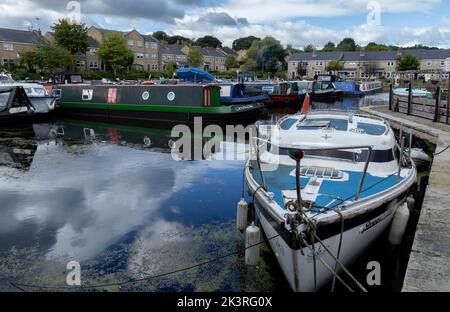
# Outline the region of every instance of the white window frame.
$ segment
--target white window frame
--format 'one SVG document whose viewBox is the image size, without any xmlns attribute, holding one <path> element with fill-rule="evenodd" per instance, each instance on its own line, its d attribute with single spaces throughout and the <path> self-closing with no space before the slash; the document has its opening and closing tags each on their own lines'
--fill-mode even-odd
<svg viewBox="0 0 450 312">
<path fill-rule="evenodd" d="M 134 41 L 130 39 L 128 41 L 128 46 L 134 46 Z"/>
<path fill-rule="evenodd" d="M 99 62 L 91 60 L 90 62 L 89 60 L 89 68 L 91 69 L 95 69 L 99 68 L 98 63 Z"/>
<path fill-rule="evenodd" d="M 431 67 L 433 65 L 433 61 L 431 60 L 427 60 L 426 62 L 426 66 L 429 67 Z"/>
<path fill-rule="evenodd" d="M 139 48 L 143 47 L 143 41 L 136 41 L 136 42 L 137 47 L 141 47 Z"/>
<path fill-rule="evenodd" d="M 135 53 L 136 57 L 136 59 L 137 59 L 141 60 L 145 58 L 145 57 L 144 53 Z"/>
<path fill-rule="evenodd" d="M 159 48 L 158 47 L 158 44 L 154 42 L 150 42 L 150 48 L 155 49 Z"/>
<path fill-rule="evenodd" d="M 3 50 L 6 51 L 14 51 L 14 45 L 11 43 L 3 43 Z"/>
</svg>

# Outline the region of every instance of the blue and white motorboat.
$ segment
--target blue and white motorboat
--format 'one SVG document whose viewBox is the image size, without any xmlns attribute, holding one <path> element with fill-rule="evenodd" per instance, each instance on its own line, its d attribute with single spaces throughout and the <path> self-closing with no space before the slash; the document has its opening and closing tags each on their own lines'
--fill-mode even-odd
<svg viewBox="0 0 450 312">
<path fill-rule="evenodd" d="M 414 88 L 416 89 L 412 89 L 412 96 L 414 97 L 433 98 L 433 94 L 425 89 L 426 88 Z M 408 88 L 395 88 L 393 91 L 394 94 L 398 96 L 404 96 L 408 97 L 410 89 Z"/>
<path fill-rule="evenodd" d="M 368 246 L 376 240 L 389 226 L 398 208 L 402 207 L 416 178 L 416 168 L 396 141 L 393 130 L 385 120 L 379 118 L 341 112 L 316 111 L 311 113 L 286 116 L 279 120 L 265 139 L 257 138 L 254 147 L 256 157 L 252 157 L 246 164 L 245 179 L 249 193 L 253 195 L 256 214 L 285 276 L 294 291 L 318 291 L 340 272 L 347 271 L 346 267 L 358 258 Z"/>
</svg>

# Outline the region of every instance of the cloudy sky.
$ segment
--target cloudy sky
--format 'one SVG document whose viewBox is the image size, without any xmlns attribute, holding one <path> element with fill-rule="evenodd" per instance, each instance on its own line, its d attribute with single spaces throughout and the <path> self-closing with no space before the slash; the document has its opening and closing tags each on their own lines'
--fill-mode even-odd
<svg viewBox="0 0 450 312">
<path fill-rule="evenodd" d="M 75 2 L 55 0 L 0 0 L 0 27 L 25 28 L 30 25 L 47 31 L 52 23 L 61 17 L 77 15 L 67 7 L 80 7 L 80 19 L 87 24 L 111 29 L 126 30 L 134 28 L 144 33 L 149 33 L 159 30 L 163 30 L 172 35 L 179 35 L 195 38 L 208 34 L 214 35 L 230 46 L 233 40 L 242 36 L 253 35 L 261 37 L 268 35 L 274 36 L 286 44 L 301 48 L 310 43 L 319 47 L 329 41 L 339 42 L 343 37 L 351 36 L 360 44 L 365 44 L 371 41 L 406 46 L 420 43 L 450 49 L 450 1 L 440 0 L 380 0 L 376 1 L 358 0 L 169 0 L 144 0 L 136 1 L 114 0 L 82 0 Z"/>
</svg>

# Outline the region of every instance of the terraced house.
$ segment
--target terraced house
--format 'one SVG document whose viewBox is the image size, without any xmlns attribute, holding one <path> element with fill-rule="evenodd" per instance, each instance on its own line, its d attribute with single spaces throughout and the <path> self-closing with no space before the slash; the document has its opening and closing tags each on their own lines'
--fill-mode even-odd
<svg viewBox="0 0 450 312">
<path fill-rule="evenodd" d="M 17 63 L 21 53 L 28 51 L 35 51 L 40 40 L 44 40 L 39 31 L 27 31 L 21 30 L 0 28 L 0 63 L 1 67 L 7 68 L 9 65 L 13 65 Z"/>
<path fill-rule="evenodd" d="M 175 44 L 171 45 L 161 46 L 160 50 L 161 60 L 161 70 L 165 70 L 167 65 L 171 63 L 176 65 L 177 68 L 183 68 L 188 66 L 187 58 L 187 54 L 183 51 L 183 46 L 178 44 Z"/>
<path fill-rule="evenodd" d="M 340 60 L 343 66 L 336 74 L 343 78 L 354 79 L 365 79 L 385 77 L 386 78 L 393 78 L 406 75 L 397 71 L 397 62 L 398 58 L 404 55 L 411 55 L 416 57 L 420 62 L 420 73 L 427 74 L 433 79 L 446 78 L 447 74 L 444 72 L 445 60 L 450 57 L 450 50 L 428 50 L 419 49 L 415 50 L 405 50 L 374 52 L 356 51 L 358 52 L 326 52 L 296 53 L 291 56 L 288 61 L 288 72 L 289 78 L 294 79 L 302 77 L 312 78 L 318 74 L 328 73 L 327 68 L 328 64 L 334 60 Z"/>
<path fill-rule="evenodd" d="M 114 32 L 122 34 L 126 38 L 129 49 L 134 53 L 134 62 L 132 66 L 136 69 L 150 71 L 157 71 L 160 67 L 159 61 L 160 45 L 157 39 L 150 35 L 144 35 L 135 30 L 127 32 L 122 32 L 114 30 L 103 29 L 91 26 L 88 31 L 88 36 L 92 38 L 93 46 L 89 48 L 89 53 L 92 57 L 96 55 L 96 50 L 103 41 L 104 37 L 107 33 Z M 90 61 L 88 56 L 89 68 L 92 69 L 101 68 L 101 63 L 99 57 L 93 57 Z"/>
</svg>

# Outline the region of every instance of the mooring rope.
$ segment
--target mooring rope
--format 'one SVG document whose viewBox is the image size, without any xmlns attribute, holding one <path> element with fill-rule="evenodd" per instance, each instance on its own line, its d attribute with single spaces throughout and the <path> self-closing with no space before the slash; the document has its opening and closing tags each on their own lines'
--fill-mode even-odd
<svg viewBox="0 0 450 312">
<path fill-rule="evenodd" d="M 8 283 L 15 288 L 25 292 L 27 291 L 22 287 L 29 288 L 34 288 L 62 290 L 64 289 L 69 290 L 80 289 L 101 288 L 113 286 L 119 286 L 141 282 L 163 277 L 186 271 L 202 266 L 206 265 L 223 260 L 223 259 L 240 254 L 238 250 L 237 252 L 233 252 L 208 260 L 186 267 L 160 274 L 148 276 L 142 278 L 134 279 L 130 279 L 125 281 L 119 282 L 101 284 L 89 285 L 72 286 L 60 285 L 62 286 L 54 285 L 42 285 L 12 282 Z M 244 251 L 268 242 L 282 235 L 289 230 L 286 229 L 276 235 L 244 248 Z"/>
</svg>

